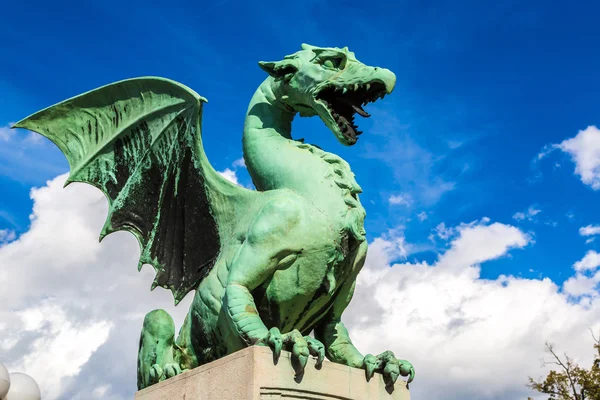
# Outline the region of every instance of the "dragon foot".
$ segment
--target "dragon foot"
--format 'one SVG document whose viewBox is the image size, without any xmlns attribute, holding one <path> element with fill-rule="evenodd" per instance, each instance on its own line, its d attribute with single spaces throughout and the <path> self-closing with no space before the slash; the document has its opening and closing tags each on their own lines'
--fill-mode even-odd
<svg viewBox="0 0 600 400">
<path fill-rule="evenodd" d="M 154 310 L 146 315 L 140 339 L 140 345 L 138 357 L 138 389 L 142 389 L 151 385 L 180 374 L 182 371 L 180 364 L 176 362 L 178 359 L 176 352 L 179 348 L 174 342 L 175 329 L 173 321 L 170 315 L 163 310 Z"/>
<path fill-rule="evenodd" d="M 316 368 L 319 369 L 321 366 L 325 356 L 325 347 L 321 342 L 309 336 L 303 336 L 298 330 L 294 330 L 288 333 L 282 334 L 278 328 L 271 328 L 267 335 L 259 341 L 260 344 L 267 345 L 272 349 L 275 361 L 278 361 L 282 349 L 291 352 L 292 356 L 291 360 L 296 376 L 301 375 L 304 371 L 309 355 L 317 358 Z"/>
<path fill-rule="evenodd" d="M 405 360 L 397 359 L 391 351 L 386 351 L 375 357 L 368 353 L 364 358 L 362 367 L 365 371 L 367 380 L 370 380 L 374 373 L 378 372 L 382 373 L 385 382 L 387 386 L 393 385 L 397 380 L 399 375 L 405 376 L 409 376 L 407 383 L 407 389 L 409 383 L 414 379 L 415 373 L 414 368 L 411 363 Z"/>
<path fill-rule="evenodd" d="M 164 367 L 158 364 L 153 364 L 149 372 L 149 384 L 152 385 L 166 379 L 176 376 L 182 372 L 181 367 L 176 363 L 169 363 L 164 365 Z"/>
</svg>

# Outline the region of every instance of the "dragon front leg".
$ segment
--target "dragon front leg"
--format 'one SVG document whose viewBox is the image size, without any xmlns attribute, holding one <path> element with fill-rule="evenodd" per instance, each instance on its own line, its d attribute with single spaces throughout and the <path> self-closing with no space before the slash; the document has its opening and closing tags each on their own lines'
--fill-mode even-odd
<svg viewBox="0 0 600 400">
<path fill-rule="evenodd" d="M 292 365 L 297 375 L 304 371 L 309 355 L 317 357 L 319 366 L 325 355 L 325 346 L 313 338 L 303 335 L 297 330 L 282 334 L 277 327 L 268 328 L 260 317 L 251 292 L 271 278 L 277 270 L 287 268 L 296 261 L 301 251 L 298 239 L 303 228 L 301 212 L 293 200 L 279 199 L 267 203 L 260 211 L 252 223 L 245 239 L 232 262 L 223 300 L 223 307 L 232 330 L 247 346 L 256 345 L 267 345 L 273 350 L 274 358 L 278 358 L 282 349 L 292 352 Z"/>
<path fill-rule="evenodd" d="M 409 377 L 407 382 L 409 383 L 414 379 L 415 373 L 414 368 L 411 363 L 405 360 L 397 359 L 391 351 L 386 351 L 377 356 L 369 354 L 364 355 L 353 345 L 346 328 L 340 319 L 353 295 L 356 283 L 355 275 L 343 285 L 343 286 L 332 307 L 315 330 L 315 337 L 325 345 L 327 358 L 334 362 L 365 370 L 367 381 L 371 378 L 376 371 L 382 374 L 387 385 L 393 385 L 400 375 Z M 367 246 L 365 241 L 358 250 L 355 260 L 354 274 L 357 275 L 364 263 Z"/>
<path fill-rule="evenodd" d="M 414 368 L 411 363 L 405 360 L 397 359 L 391 351 L 386 351 L 377 356 L 369 354 L 363 356 L 358 349 L 354 346 L 344 325 L 340 320 L 333 319 L 321 325 L 315 332 L 317 338 L 323 342 L 326 348 L 327 358 L 334 362 L 365 370 L 367 380 L 371 379 L 375 372 L 381 372 L 387 385 L 393 385 L 400 375 L 409 377 L 407 382 L 409 383 L 414 379 L 415 373 Z"/>
<path fill-rule="evenodd" d="M 143 327 L 140 337 L 140 341 L 138 359 L 138 389 L 142 389 L 181 373 L 182 369 L 180 365 L 176 360 L 175 354 L 177 345 L 174 342 L 175 328 L 172 317 L 165 310 L 159 309 L 147 314 L 144 320 Z"/>
<path fill-rule="evenodd" d="M 316 367 L 319 369 L 325 357 L 325 346 L 319 341 L 309 336 L 304 336 L 297 330 L 282 334 L 277 327 L 267 328 L 259 316 L 252 296 L 248 287 L 235 283 L 227 285 L 224 304 L 226 305 L 229 318 L 236 331 L 247 346 L 256 345 L 266 345 L 272 349 L 276 361 L 279 357 L 282 349 L 292 352 L 292 365 L 297 376 L 302 373 L 307 363 L 309 355 L 316 357 L 317 361 Z"/>
</svg>

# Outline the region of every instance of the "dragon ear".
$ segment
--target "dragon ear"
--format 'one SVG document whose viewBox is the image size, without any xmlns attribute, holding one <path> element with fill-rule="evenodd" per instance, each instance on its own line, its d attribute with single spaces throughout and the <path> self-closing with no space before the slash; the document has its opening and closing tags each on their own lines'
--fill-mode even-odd
<svg viewBox="0 0 600 400">
<path fill-rule="evenodd" d="M 302 49 L 305 50 L 312 50 L 316 48 L 317 47 L 304 43 L 302 43 L 301 46 Z"/>
<path fill-rule="evenodd" d="M 327 51 L 329 49 L 310 45 L 303 42 L 301 46 L 302 50 L 309 50 L 313 52 L 314 54 L 318 55 L 322 53 Z"/>
<path fill-rule="evenodd" d="M 261 68 L 271 76 L 277 79 L 283 78 L 289 75 L 292 75 L 299 70 L 298 69 L 297 61 L 293 59 L 285 59 L 278 62 L 265 62 L 261 61 L 258 63 Z"/>
</svg>

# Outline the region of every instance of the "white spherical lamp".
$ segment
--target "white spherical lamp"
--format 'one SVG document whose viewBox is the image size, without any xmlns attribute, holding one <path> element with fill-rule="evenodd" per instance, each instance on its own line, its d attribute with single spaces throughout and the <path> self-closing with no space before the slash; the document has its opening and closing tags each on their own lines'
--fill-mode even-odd
<svg viewBox="0 0 600 400">
<path fill-rule="evenodd" d="M 5 366 L 1 363 L 0 364 L 0 400 L 4 400 L 6 397 L 10 387 L 11 383 L 10 375 L 9 375 L 8 371 Z"/>
<path fill-rule="evenodd" d="M 5 400 L 41 400 L 41 392 L 39 387 L 33 378 L 23 373 L 10 373 L 10 380 L 11 384 L 9 393 Z"/>
</svg>

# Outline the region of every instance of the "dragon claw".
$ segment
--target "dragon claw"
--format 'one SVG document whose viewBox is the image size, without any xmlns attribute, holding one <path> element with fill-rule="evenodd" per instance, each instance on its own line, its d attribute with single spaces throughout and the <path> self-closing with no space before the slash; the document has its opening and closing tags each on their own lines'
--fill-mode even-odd
<svg viewBox="0 0 600 400">
<path fill-rule="evenodd" d="M 363 369 L 365 369 L 367 381 L 369 381 L 375 372 L 379 372 L 382 373 L 384 381 L 387 385 L 394 385 L 400 375 L 403 376 L 408 376 L 407 385 L 414 380 L 415 373 L 414 368 L 411 363 L 405 360 L 397 359 L 391 351 L 386 351 L 376 356 L 369 354 L 366 355 L 363 360 Z"/>
<path fill-rule="evenodd" d="M 394 385 L 400 373 L 399 369 L 400 369 L 399 365 L 397 361 L 398 360 L 390 360 L 385 366 L 383 370 L 383 374 L 384 380 L 385 381 L 387 385 Z"/>
<path fill-rule="evenodd" d="M 149 374 L 151 384 L 159 382 L 160 379 L 163 374 L 163 370 L 161 366 L 158 364 L 154 364 L 150 369 Z"/>
<path fill-rule="evenodd" d="M 176 363 L 169 363 L 165 365 L 164 369 L 165 379 L 167 379 L 175 376 L 182 373 L 182 371 L 180 365 Z"/>
<path fill-rule="evenodd" d="M 295 371 L 296 376 L 302 374 L 308 361 L 309 351 L 308 343 L 302 335 L 298 330 L 294 330 L 284 335 L 285 337 L 284 343 L 287 345 L 287 349 L 291 350 L 292 356 L 292 365 Z"/>
<path fill-rule="evenodd" d="M 365 369 L 367 381 L 371 381 L 370 380 L 373 376 L 377 368 L 379 363 L 376 357 L 370 354 L 368 354 L 364 357 L 363 364 L 363 368 Z"/>
<path fill-rule="evenodd" d="M 315 368 L 320 368 L 325 358 L 325 347 L 321 342 L 309 336 L 303 336 L 298 330 L 294 330 L 288 333 L 282 334 L 278 328 L 271 328 L 265 337 L 259 340 L 258 343 L 269 346 L 273 352 L 275 363 L 279 358 L 282 350 L 290 351 L 292 366 L 297 376 L 302 374 L 310 356 L 317 358 Z"/>
<path fill-rule="evenodd" d="M 268 331 L 266 342 L 273 352 L 275 363 L 279 359 L 283 345 L 283 340 L 282 335 L 278 328 L 273 327 Z"/>
<path fill-rule="evenodd" d="M 301 375 L 303 372 L 307 363 L 309 354 L 308 346 L 304 343 L 296 343 L 293 348 L 292 353 L 292 362 L 295 372 L 296 376 Z"/>
<path fill-rule="evenodd" d="M 150 368 L 149 373 L 149 378 L 151 385 L 178 375 L 182 373 L 182 370 L 179 364 L 175 363 L 167 363 L 162 366 L 159 364 L 155 364 Z"/>
<path fill-rule="evenodd" d="M 407 384 L 413 381 L 415 376 L 415 372 L 414 368 L 411 363 L 405 360 L 398 360 L 400 367 L 399 372 L 400 370 L 400 375 L 404 376 L 404 377 L 408 376 Z"/>
<path fill-rule="evenodd" d="M 319 341 L 307 335 L 305 338 L 308 344 L 308 348 L 311 356 L 316 357 L 317 361 L 315 366 L 317 369 L 321 368 L 323 362 L 325 357 L 325 349 L 323 344 Z"/>
</svg>

